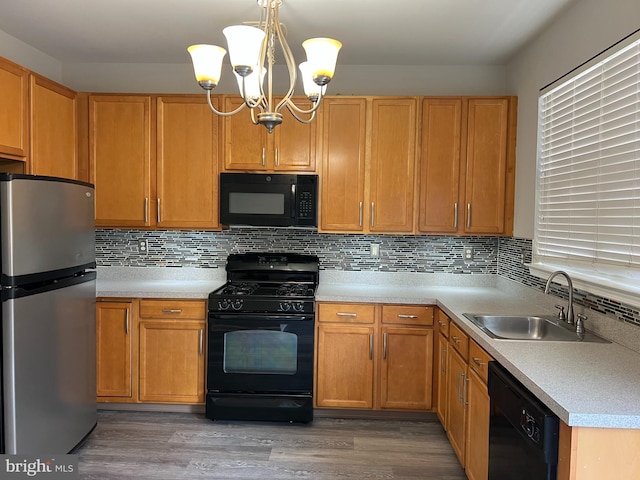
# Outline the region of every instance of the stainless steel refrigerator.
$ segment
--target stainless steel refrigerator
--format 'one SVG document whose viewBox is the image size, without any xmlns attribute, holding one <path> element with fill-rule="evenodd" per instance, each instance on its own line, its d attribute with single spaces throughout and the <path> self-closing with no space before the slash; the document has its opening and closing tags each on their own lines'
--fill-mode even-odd
<svg viewBox="0 0 640 480">
<path fill-rule="evenodd" d="M 95 259 L 94 190 L 91 184 L 50 177 L 12 174 L 0 174 L 1 325 L 0 360 L 1 384 L 0 397 L 1 419 L 0 454 L 53 454 L 68 453 L 81 443 L 96 425 L 97 417 L 95 390 Z"/>
</svg>

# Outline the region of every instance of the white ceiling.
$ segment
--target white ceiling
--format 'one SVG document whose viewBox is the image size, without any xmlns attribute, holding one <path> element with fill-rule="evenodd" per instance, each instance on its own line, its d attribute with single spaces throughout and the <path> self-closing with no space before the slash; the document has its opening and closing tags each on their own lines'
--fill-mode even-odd
<svg viewBox="0 0 640 480">
<path fill-rule="evenodd" d="M 348 65 L 500 65 L 551 21 L 554 16 L 575 0 L 284 0 L 279 14 L 288 31 L 288 40 L 298 61 L 303 55 L 299 46 L 303 40 L 317 35 L 338 38 L 344 44 L 337 63 Z M 0 9 L 0 29 L 63 63 L 125 63 L 170 64 L 191 63 L 185 47 L 195 43 L 225 44 L 221 31 L 224 26 L 259 19 L 260 11 L 255 0 L 3 0 Z"/>
</svg>

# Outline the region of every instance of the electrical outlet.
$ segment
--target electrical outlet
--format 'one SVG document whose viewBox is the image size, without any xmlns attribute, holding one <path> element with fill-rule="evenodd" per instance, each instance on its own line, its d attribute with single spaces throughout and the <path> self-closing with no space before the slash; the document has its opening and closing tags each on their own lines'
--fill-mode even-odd
<svg viewBox="0 0 640 480">
<path fill-rule="evenodd" d="M 148 251 L 148 243 L 146 239 L 139 239 L 138 242 L 138 252 L 141 253 L 146 254 Z"/>
<path fill-rule="evenodd" d="M 465 247 L 464 250 L 464 260 L 473 260 L 473 254 L 474 256 L 473 248 L 471 247 Z"/>
<path fill-rule="evenodd" d="M 370 243 L 370 256 L 376 258 L 378 258 L 380 255 L 380 246 L 381 245 L 372 243 L 371 245 Z"/>
</svg>

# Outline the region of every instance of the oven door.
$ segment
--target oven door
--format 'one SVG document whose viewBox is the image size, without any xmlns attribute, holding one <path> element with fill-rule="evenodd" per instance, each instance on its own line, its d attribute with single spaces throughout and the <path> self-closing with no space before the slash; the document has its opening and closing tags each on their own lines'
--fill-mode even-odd
<svg viewBox="0 0 640 480">
<path fill-rule="evenodd" d="M 312 393 L 313 387 L 314 315 L 304 315 L 243 314 L 239 313 L 229 314 L 211 312 L 209 316 L 209 332 L 207 388 L 211 392 L 292 393 Z"/>
</svg>

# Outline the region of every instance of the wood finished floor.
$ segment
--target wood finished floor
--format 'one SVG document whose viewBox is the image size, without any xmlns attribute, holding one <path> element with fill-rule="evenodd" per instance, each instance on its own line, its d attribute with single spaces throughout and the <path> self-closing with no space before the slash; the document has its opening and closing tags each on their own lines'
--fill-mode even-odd
<svg viewBox="0 0 640 480">
<path fill-rule="evenodd" d="M 345 479 L 374 480 L 466 480 L 465 476 L 439 423 L 429 422 L 318 418 L 309 424 L 254 422 L 209 421 L 203 414 L 181 413 L 99 411 L 98 425 L 85 444 L 78 451 L 80 480 L 120 480 L 137 479 L 170 480 L 193 479 L 285 480 L 289 479 L 332 480 Z"/>
</svg>

